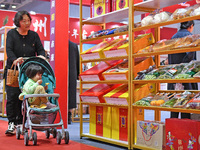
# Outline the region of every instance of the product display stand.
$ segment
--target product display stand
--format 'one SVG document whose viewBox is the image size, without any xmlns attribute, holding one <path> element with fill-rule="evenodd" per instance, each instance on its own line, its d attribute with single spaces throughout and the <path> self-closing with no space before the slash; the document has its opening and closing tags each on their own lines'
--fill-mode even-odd
<svg viewBox="0 0 200 150">
<path fill-rule="evenodd" d="M 6 52 L 6 40 L 7 32 L 14 27 L 4 26 L 0 28 L 1 42 L 0 49 L 1 61 L 3 61 L 3 69 L 0 69 L 0 73 L 2 76 L 3 77 L 4 70 L 7 57 Z M 2 94 L 3 95 L 1 100 L 0 101 L 1 106 L 0 111 L 1 111 L 0 116 L 4 117 L 8 117 L 6 115 L 5 105 L 6 107 L 6 98 L 5 83 L 5 79 L 2 79 L 3 84 L 0 84 L 4 87 L 0 87 L 3 90 L 0 90 L 0 94 Z"/>
<path fill-rule="evenodd" d="M 155 29 L 155 42 L 160 41 L 160 27 L 162 26 L 174 24 L 191 20 L 195 20 L 200 18 L 200 16 L 186 17 L 181 19 L 150 25 L 143 27 L 134 28 L 134 16 L 143 14 L 147 12 L 151 12 L 155 10 L 173 5 L 180 3 L 185 2 L 184 0 L 151 0 L 136 4 L 133 7 L 134 1 L 129 0 L 129 6 L 133 6 L 128 8 L 108 13 L 107 14 L 92 18 L 82 21 L 82 0 L 80 0 L 80 35 L 82 34 L 82 28 L 84 24 L 92 25 L 96 25 L 103 26 L 105 29 L 105 24 L 111 22 L 120 21 L 121 19 L 128 18 L 129 20 L 129 29 L 127 32 L 123 32 L 106 36 L 88 39 L 82 39 L 82 36 L 80 36 L 80 53 L 82 52 L 83 43 L 95 40 L 105 39 L 108 38 L 128 34 L 129 36 L 129 47 L 128 56 L 116 57 L 108 58 L 83 61 L 84 60 L 80 60 L 80 67 L 83 64 L 81 63 L 106 61 L 111 60 L 128 59 L 128 70 L 129 68 L 128 80 L 106 81 L 80 81 L 80 93 L 84 92 L 82 88 L 83 84 L 117 84 L 119 83 L 124 84 L 128 84 L 128 92 L 129 96 L 128 101 L 128 105 L 118 105 L 102 103 L 92 103 L 80 102 L 80 137 L 88 137 L 97 140 L 114 144 L 126 147 L 129 149 L 139 148 L 140 149 L 153 149 L 148 147 L 136 145 L 137 137 L 137 122 L 139 118 L 137 118 L 138 109 L 145 110 L 143 109 L 154 110 L 154 119 L 159 122 L 161 117 L 160 111 L 188 112 L 193 113 L 200 113 L 200 110 L 192 110 L 177 108 L 168 108 L 153 106 L 136 106 L 132 104 L 135 102 L 134 97 L 134 93 L 135 85 L 137 84 L 156 83 L 156 92 L 167 92 L 160 90 L 160 83 L 193 83 L 200 82 L 200 79 L 183 79 L 179 80 L 175 79 L 165 80 L 134 80 L 133 76 L 134 72 L 133 66 L 135 65 L 134 58 L 141 57 L 148 57 L 155 56 L 155 61 L 156 67 L 160 67 L 160 55 L 167 54 L 181 53 L 190 51 L 199 51 L 200 47 L 188 48 L 184 48 L 173 50 L 169 50 L 137 54 L 133 54 L 134 40 L 134 34 L 136 31 L 140 31 L 153 28 Z M 116 108 L 128 108 L 128 125 L 128 141 L 115 140 L 87 133 L 83 133 L 83 122 L 82 115 L 83 105 L 96 106 L 102 106 Z M 80 73 L 82 73 L 82 69 L 81 67 Z"/>
</svg>

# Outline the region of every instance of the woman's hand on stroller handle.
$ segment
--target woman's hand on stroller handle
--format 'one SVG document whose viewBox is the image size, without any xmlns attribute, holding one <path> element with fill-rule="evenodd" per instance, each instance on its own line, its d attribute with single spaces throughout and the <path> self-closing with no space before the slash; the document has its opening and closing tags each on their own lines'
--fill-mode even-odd
<svg viewBox="0 0 200 150">
<path fill-rule="evenodd" d="M 24 61 L 23 57 L 20 57 L 18 58 L 12 62 L 14 63 L 12 64 L 17 65 L 19 62 L 20 66 Z"/>
</svg>

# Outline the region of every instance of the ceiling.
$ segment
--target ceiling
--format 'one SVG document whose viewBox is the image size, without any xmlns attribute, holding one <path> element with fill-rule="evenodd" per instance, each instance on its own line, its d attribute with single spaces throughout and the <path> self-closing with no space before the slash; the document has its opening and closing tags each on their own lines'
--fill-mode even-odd
<svg viewBox="0 0 200 150">
<path fill-rule="evenodd" d="M 32 3 L 33 0 L 0 0 L 0 8 L 6 10 L 16 10 L 20 8 L 25 6 L 26 5 L 30 3 Z"/>
</svg>

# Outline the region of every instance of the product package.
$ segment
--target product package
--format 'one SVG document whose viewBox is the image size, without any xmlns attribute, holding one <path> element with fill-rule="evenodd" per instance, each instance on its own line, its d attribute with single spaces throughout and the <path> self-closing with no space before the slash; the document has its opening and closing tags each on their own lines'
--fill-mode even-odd
<svg viewBox="0 0 200 150">
<path fill-rule="evenodd" d="M 128 141 L 128 110 L 129 109 L 125 108 L 112 107 L 112 123 L 111 134 L 111 138 L 117 140 Z"/>
<path fill-rule="evenodd" d="M 199 122 L 197 121 L 192 120 L 188 119 L 184 119 L 170 118 L 171 119 L 166 119 L 166 150 L 172 150 L 172 149 L 176 150 L 180 149 L 187 150 L 185 149 L 195 150 L 199 149 L 198 138 L 199 140 Z"/>
<path fill-rule="evenodd" d="M 95 17 L 111 12 L 111 1 L 109 0 L 91 0 L 91 18 L 94 17 Z"/>
<path fill-rule="evenodd" d="M 129 1 L 127 0 L 112 0 L 112 11 L 120 10 L 121 9 L 125 8 L 129 6 Z M 134 0 L 134 4 L 136 4 L 144 1 L 142 0 Z"/>
<path fill-rule="evenodd" d="M 90 112 L 89 129 L 89 133 L 93 135 L 101 136 L 102 137 L 111 138 L 112 131 L 111 124 L 112 126 L 111 121 L 112 121 L 111 112 L 112 112 L 111 107 L 95 106 L 90 106 Z"/>
<path fill-rule="evenodd" d="M 136 145 L 147 146 L 145 147 L 152 148 L 158 150 L 163 150 L 163 149 L 165 146 L 165 124 L 161 122 L 151 121 L 137 121 L 137 140 Z"/>
<path fill-rule="evenodd" d="M 112 90 L 116 88 L 122 84 L 99 84 L 95 86 L 81 94 L 80 95 L 81 101 L 84 102 L 99 103 L 105 103 L 105 101 L 103 97 L 106 94 Z"/>
</svg>

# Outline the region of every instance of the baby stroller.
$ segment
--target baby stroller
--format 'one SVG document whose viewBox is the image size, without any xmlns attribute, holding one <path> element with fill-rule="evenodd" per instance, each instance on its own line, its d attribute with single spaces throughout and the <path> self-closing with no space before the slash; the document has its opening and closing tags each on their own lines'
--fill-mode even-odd
<svg viewBox="0 0 200 150">
<path fill-rule="evenodd" d="M 16 132 L 16 138 L 20 140 L 20 134 L 24 136 L 24 143 L 26 147 L 30 141 L 28 140 L 33 141 L 33 145 L 37 145 L 37 133 L 32 131 L 32 130 L 45 131 L 47 140 L 50 136 L 50 132 L 53 136 L 53 138 L 56 138 L 57 143 L 60 144 L 62 139 L 64 140 L 67 145 L 69 141 L 69 135 L 68 131 L 64 131 L 64 127 L 59 106 L 58 99 L 60 95 L 58 94 L 54 94 L 54 90 L 56 86 L 55 83 L 55 76 L 53 71 L 51 67 L 47 61 L 41 58 L 37 57 L 32 57 L 27 59 L 26 59 L 23 64 L 19 67 L 19 85 L 20 89 L 22 89 L 24 84 L 28 79 L 28 78 L 25 73 L 27 67 L 31 64 L 35 64 L 39 65 L 43 68 L 44 72 L 42 78 L 42 84 L 44 87 L 45 83 L 49 83 L 48 87 L 47 94 L 28 94 L 24 96 L 23 100 L 22 109 L 23 119 L 23 123 L 21 127 L 17 127 Z M 39 108 L 32 108 L 29 106 L 28 99 L 34 97 L 48 97 L 49 101 L 57 106 L 49 109 Z M 58 123 L 54 123 L 55 120 L 58 112 L 60 118 L 60 122 Z M 57 131 L 56 127 L 62 127 L 62 132 L 58 131 Z M 29 135 L 28 132 L 28 128 L 29 130 Z"/>
</svg>

